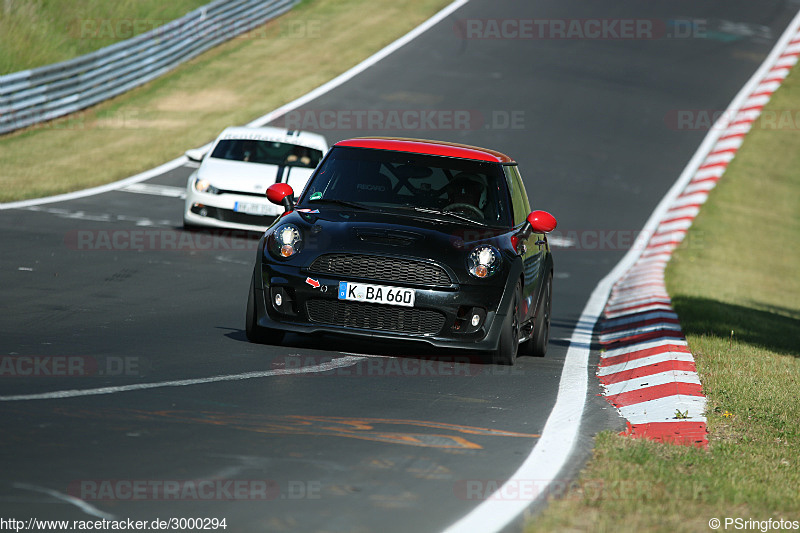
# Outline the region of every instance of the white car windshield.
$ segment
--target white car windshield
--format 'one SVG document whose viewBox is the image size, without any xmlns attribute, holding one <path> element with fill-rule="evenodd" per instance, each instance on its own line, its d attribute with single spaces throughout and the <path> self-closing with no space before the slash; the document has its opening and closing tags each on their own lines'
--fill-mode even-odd
<svg viewBox="0 0 800 533">
<path fill-rule="evenodd" d="M 315 168 L 324 154 L 319 150 L 293 144 L 271 141 L 244 139 L 224 139 L 217 144 L 210 157 L 220 159 L 235 161 L 309 168 Z"/>
</svg>

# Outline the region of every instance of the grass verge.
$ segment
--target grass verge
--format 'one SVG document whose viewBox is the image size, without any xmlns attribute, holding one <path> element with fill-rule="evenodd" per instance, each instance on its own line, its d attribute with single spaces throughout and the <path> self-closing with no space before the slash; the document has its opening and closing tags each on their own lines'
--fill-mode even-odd
<svg viewBox="0 0 800 533">
<path fill-rule="evenodd" d="M 667 269 L 666 283 L 697 365 L 708 401 L 707 414 L 710 446 L 707 450 L 630 439 L 606 432 L 598 436 L 592 458 L 573 489 L 528 524 L 528 531 L 711 531 L 709 520 L 719 518 L 725 526 L 725 518 L 762 521 L 800 520 L 800 280 L 800 216 L 800 122 L 796 113 L 800 106 L 800 74 L 796 69 L 775 95 L 702 210 L 684 242 L 692 243 L 676 251 Z M 764 522 L 749 527 L 764 531 Z"/>
<path fill-rule="evenodd" d="M 33 68 L 67 60 L 124 40 L 158 27 L 182 16 L 196 8 L 206 4 L 211 0 L 172 0 L 168 2 L 160 0 L 74 0 L 57 2 L 44 0 L 4 0 L 0 6 L 0 75 Z"/>
<path fill-rule="evenodd" d="M 210 142 L 225 126 L 246 123 L 328 81 L 412 29 L 449 3 L 445 0 L 315 0 L 302 3 L 286 15 L 208 52 L 151 83 L 90 109 L 65 118 L 0 137 L 0 202 L 32 198 L 82 189 L 124 178 L 177 157 L 185 150 Z"/>
</svg>

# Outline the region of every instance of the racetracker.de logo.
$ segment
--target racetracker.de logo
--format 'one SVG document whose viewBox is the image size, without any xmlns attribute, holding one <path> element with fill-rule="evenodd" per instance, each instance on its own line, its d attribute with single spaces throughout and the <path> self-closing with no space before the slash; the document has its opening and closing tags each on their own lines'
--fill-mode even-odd
<svg viewBox="0 0 800 533">
<path fill-rule="evenodd" d="M 480 356 L 464 356 L 425 358 L 394 356 L 365 357 L 363 361 L 351 366 L 334 368 L 324 373 L 311 373 L 310 376 L 369 377 L 411 377 L 467 377 L 488 373 L 519 374 L 523 372 L 520 367 L 496 367 L 481 364 Z M 310 356 L 290 355 L 285 357 L 275 359 L 272 363 L 272 369 L 297 371 L 307 367 L 317 367 L 331 362 L 333 358 L 329 356 Z"/>
<path fill-rule="evenodd" d="M 68 485 L 67 494 L 85 501 L 199 501 L 274 500 L 281 497 L 280 485 L 274 480 L 255 480 L 249 479 L 241 480 L 219 479 L 181 480 L 145 479 L 91 479 L 73 481 Z"/>
<path fill-rule="evenodd" d="M 180 40 L 189 40 L 219 38 L 225 40 L 237 38 L 248 40 L 286 38 L 322 38 L 323 19 L 287 20 L 276 19 L 252 29 L 252 21 L 249 17 L 229 19 L 224 22 L 212 22 L 204 17 L 189 20 L 179 19 L 125 18 L 89 18 L 73 19 L 67 23 L 68 32 L 74 39 L 89 40 L 122 41 L 149 32 L 152 39 L 161 42 L 167 39 Z"/>
<path fill-rule="evenodd" d="M 252 232 L 241 230 L 184 231 L 163 229 L 116 229 L 112 230 L 73 230 L 65 234 L 64 242 L 67 248 L 78 251 L 205 251 L 236 250 L 256 250 L 259 241 Z"/>
<path fill-rule="evenodd" d="M 141 376 L 149 366 L 149 362 L 139 357 L 108 356 L 99 358 L 90 356 L 66 355 L 54 356 L 32 355 L 2 355 L 0 359 L 0 378 L 7 377 L 18 377 L 22 378 L 39 377 L 77 377 L 100 376 L 108 377 L 113 376 Z"/>
<path fill-rule="evenodd" d="M 669 110 L 664 117 L 664 122 L 669 129 L 676 131 L 708 131 L 713 130 L 724 131 L 732 127 L 740 127 L 750 129 L 789 131 L 795 131 L 800 130 L 800 109 L 771 109 L 763 110 L 758 107 L 734 111 L 715 109 L 691 109 Z"/>
<path fill-rule="evenodd" d="M 547 19 L 506 18 L 502 19 L 488 18 L 490 19 L 458 19 L 454 25 L 454 30 L 459 39 L 475 39 L 564 40 L 642 40 L 704 38 L 706 34 L 706 21 L 694 19 L 649 19 L 627 18 L 593 18 L 577 19 L 569 18 Z"/>
<path fill-rule="evenodd" d="M 577 481 L 562 479 L 549 480 L 537 479 L 516 479 L 504 480 L 482 479 L 458 480 L 453 486 L 454 494 L 458 499 L 470 501 L 533 501 L 542 497 L 588 501 L 640 499 L 644 494 L 653 497 L 664 493 L 664 487 L 651 485 L 638 480 L 627 480 L 609 481 L 601 479 L 597 480 L 581 480 Z"/>
<path fill-rule="evenodd" d="M 286 113 L 274 121 L 274 125 L 292 130 L 337 131 L 368 131 L 373 132 L 396 131 L 471 131 L 480 129 L 501 130 L 520 130 L 525 128 L 525 110 L 491 110 L 487 111 L 458 109 L 308 109 L 295 109 Z"/>
</svg>

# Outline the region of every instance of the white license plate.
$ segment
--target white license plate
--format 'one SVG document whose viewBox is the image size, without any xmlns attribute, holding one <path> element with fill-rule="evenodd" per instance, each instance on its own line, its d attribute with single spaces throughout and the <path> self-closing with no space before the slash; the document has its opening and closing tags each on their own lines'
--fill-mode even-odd
<svg viewBox="0 0 800 533">
<path fill-rule="evenodd" d="M 272 214 L 273 209 L 271 205 L 265 204 L 261 204 L 242 202 L 235 202 L 233 211 L 238 212 L 255 215 L 268 215 Z"/>
<path fill-rule="evenodd" d="M 413 307 L 415 299 L 415 290 L 413 289 L 348 282 L 339 282 L 338 299 L 402 306 Z"/>
</svg>

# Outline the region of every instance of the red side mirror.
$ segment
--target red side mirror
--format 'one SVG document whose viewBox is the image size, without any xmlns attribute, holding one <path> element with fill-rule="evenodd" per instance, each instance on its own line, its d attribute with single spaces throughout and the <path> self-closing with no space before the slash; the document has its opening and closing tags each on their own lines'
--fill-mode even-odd
<svg viewBox="0 0 800 533">
<path fill-rule="evenodd" d="M 268 187 L 266 193 L 268 200 L 273 203 L 279 205 L 283 205 L 287 212 L 293 209 L 294 192 L 291 186 L 286 183 L 277 183 Z"/>
<path fill-rule="evenodd" d="M 277 183 L 268 187 L 266 194 L 269 201 L 275 204 L 281 205 L 287 196 L 293 196 L 294 192 L 291 186 L 286 183 Z"/>
<path fill-rule="evenodd" d="M 557 225 L 557 221 L 550 213 L 543 211 L 537 211 L 532 212 L 527 216 L 527 220 L 531 227 L 534 233 L 548 233 L 554 230 Z"/>
</svg>

